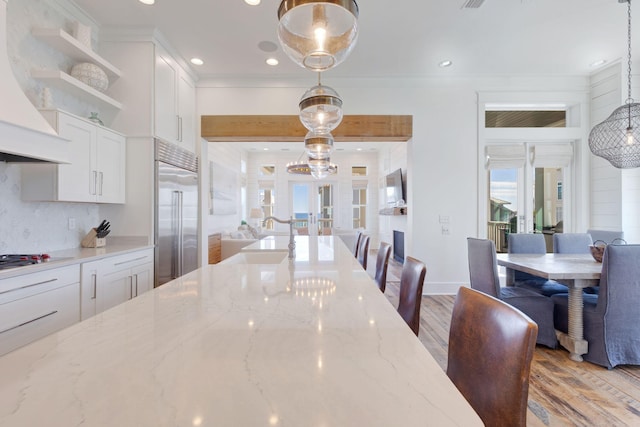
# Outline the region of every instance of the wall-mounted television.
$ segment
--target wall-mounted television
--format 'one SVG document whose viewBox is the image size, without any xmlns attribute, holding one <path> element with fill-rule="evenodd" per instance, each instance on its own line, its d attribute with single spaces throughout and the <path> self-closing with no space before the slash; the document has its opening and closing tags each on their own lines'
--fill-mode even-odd
<svg viewBox="0 0 640 427">
<path fill-rule="evenodd" d="M 386 201 L 387 205 L 391 206 L 395 206 L 399 204 L 403 204 L 407 202 L 406 201 L 401 169 L 398 169 L 393 172 L 387 175 L 386 176 L 386 186 L 385 190 L 386 196 Z"/>
</svg>

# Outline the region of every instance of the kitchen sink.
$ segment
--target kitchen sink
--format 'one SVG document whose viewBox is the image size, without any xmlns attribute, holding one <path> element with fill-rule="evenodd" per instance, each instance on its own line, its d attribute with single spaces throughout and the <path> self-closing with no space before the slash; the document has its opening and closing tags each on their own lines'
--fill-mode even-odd
<svg viewBox="0 0 640 427">
<path fill-rule="evenodd" d="M 220 262 L 219 264 L 279 264 L 286 259 L 288 255 L 288 251 L 256 251 L 254 252 L 242 252 L 235 255 Z"/>
</svg>

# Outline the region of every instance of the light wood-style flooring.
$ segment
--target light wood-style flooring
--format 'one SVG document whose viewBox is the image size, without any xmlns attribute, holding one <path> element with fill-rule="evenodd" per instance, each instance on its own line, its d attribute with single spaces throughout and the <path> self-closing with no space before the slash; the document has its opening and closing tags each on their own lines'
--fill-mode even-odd
<svg viewBox="0 0 640 427">
<path fill-rule="evenodd" d="M 569 359 L 567 350 L 559 348 L 554 350 L 541 346 L 536 346 L 530 377 L 529 406 L 527 425 L 532 427 L 547 426 L 640 426 L 640 366 L 620 366 L 611 370 L 586 362 L 575 362 Z M 448 338 L 451 313 L 455 296 L 451 295 L 424 296 L 421 305 L 421 324 L 419 338 L 443 369 L 446 371 Z M 389 271 L 390 275 L 385 294 L 393 305 L 397 305 L 401 264 L 391 260 Z M 375 269 L 375 253 L 368 259 Z"/>
</svg>

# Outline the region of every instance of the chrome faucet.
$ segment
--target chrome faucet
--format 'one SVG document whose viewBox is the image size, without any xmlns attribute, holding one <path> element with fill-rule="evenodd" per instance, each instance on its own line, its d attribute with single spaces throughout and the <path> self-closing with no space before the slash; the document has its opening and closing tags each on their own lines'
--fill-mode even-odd
<svg viewBox="0 0 640 427">
<path fill-rule="evenodd" d="M 288 258 L 290 259 L 294 259 L 296 254 L 295 255 L 295 250 L 296 246 L 293 232 L 293 228 L 294 220 L 291 216 L 289 220 L 284 220 L 277 218 L 273 216 L 269 216 L 263 219 L 262 225 L 265 226 L 268 220 L 273 220 L 280 223 L 285 224 L 289 224 L 289 242 L 288 247 L 289 251 Z"/>
</svg>

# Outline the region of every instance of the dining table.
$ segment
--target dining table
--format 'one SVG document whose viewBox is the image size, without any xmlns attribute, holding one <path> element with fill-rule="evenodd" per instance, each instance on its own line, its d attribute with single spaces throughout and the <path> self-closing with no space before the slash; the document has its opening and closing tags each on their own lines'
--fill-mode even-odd
<svg viewBox="0 0 640 427">
<path fill-rule="evenodd" d="M 583 361 L 582 355 L 588 352 L 588 343 L 584 338 L 583 299 L 582 295 L 584 288 L 598 285 L 600 279 L 602 264 L 598 262 L 589 254 L 558 254 L 554 253 L 540 254 L 519 254 L 498 253 L 497 258 L 497 264 L 506 268 L 506 282 L 507 286 L 514 284 L 514 271 L 520 271 L 564 284 L 568 287 L 568 333 L 556 330 L 556 334 L 561 345 L 569 351 L 571 359 L 575 361 Z"/>
<path fill-rule="evenodd" d="M 277 236 L 265 239 L 216 265 L 207 265 L 97 315 L 0 357 L 0 425 L 16 427 L 41 425 L 50 427 L 87 426 L 185 427 L 214 426 L 482 426 L 478 415 L 341 240 L 333 236 L 296 236 L 296 257 L 288 260 L 288 236 Z"/>
</svg>

